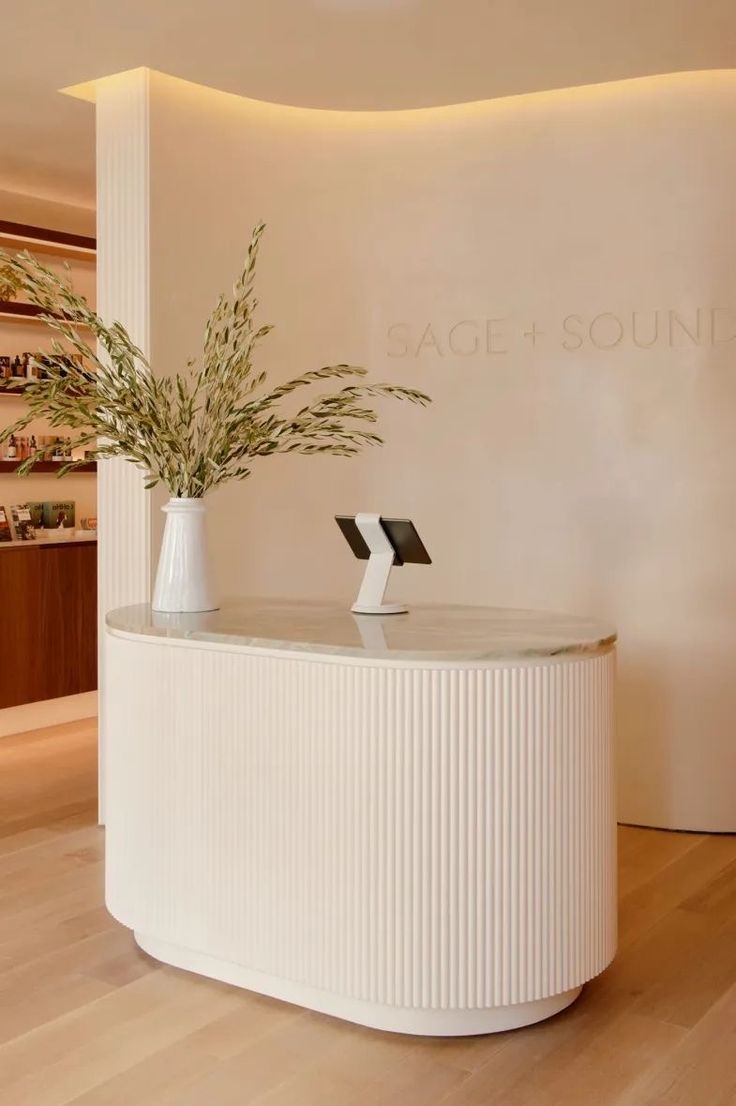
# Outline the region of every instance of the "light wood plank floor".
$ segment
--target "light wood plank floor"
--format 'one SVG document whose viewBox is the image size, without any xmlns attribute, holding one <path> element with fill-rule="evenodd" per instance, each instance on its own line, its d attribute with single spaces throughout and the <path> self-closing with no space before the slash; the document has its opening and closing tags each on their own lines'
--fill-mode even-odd
<svg viewBox="0 0 736 1106">
<path fill-rule="evenodd" d="M 95 826 L 95 726 L 90 720 L 0 740 L 0 1102 L 5 1106 L 436 1106 L 736 1106 L 736 837 L 692 835 L 626 828 L 620 830 L 621 947 L 613 967 L 587 986 L 580 1000 L 566 1012 L 538 1026 L 491 1037 L 449 1040 L 418 1039 L 372 1032 L 158 965 L 136 949 L 129 933 L 106 914 L 103 904 L 103 833 Z"/>
</svg>

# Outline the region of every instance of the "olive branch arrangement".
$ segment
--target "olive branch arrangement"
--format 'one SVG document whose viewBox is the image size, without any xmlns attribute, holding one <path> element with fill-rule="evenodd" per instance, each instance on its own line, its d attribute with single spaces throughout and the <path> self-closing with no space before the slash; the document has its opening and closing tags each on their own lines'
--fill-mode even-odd
<svg viewBox="0 0 736 1106">
<path fill-rule="evenodd" d="M 5 300 L 12 300 L 18 292 L 20 285 L 20 279 L 13 270 L 12 268 L 3 264 L 0 267 L 0 299 Z"/>
<path fill-rule="evenodd" d="M 343 363 L 321 367 L 264 391 L 267 373 L 255 369 L 253 358 L 258 343 L 274 328 L 253 322 L 257 303 L 253 290 L 259 243 L 266 224 L 260 223 L 253 232 L 242 272 L 234 284 L 232 298 L 221 295 L 207 323 L 201 359 L 188 361 L 185 372 L 167 376 L 154 376 L 147 361 L 120 323 L 106 324 L 73 289 L 67 279 L 44 266 L 27 251 L 15 256 L 0 250 L 0 262 L 14 277 L 23 298 L 43 309 L 43 320 L 66 341 L 53 340 L 52 352 L 32 359 L 39 374 L 22 385 L 27 406 L 23 416 L 0 432 L 0 445 L 39 418 L 76 432 L 73 447 L 87 449 L 86 459 L 68 462 L 60 468 L 59 476 L 92 459 L 122 457 L 146 470 L 148 489 L 162 482 L 173 497 L 201 498 L 218 485 L 249 476 L 254 459 L 278 453 L 322 453 L 351 457 L 367 446 L 384 444 L 381 436 L 360 424 L 375 424 L 378 416 L 368 401 L 373 398 L 390 397 L 426 406 L 431 400 L 422 392 L 389 383 L 367 384 L 354 382 L 366 375 L 366 369 Z M 318 396 L 292 414 L 280 413 L 281 401 L 299 389 L 321 380 L 353 380 L 338 390 Z M 48 452 L 42 449 L 20 463 L 17 472 L 23 476 Z M 17 380 L 0 382 L 18 388 Z"/>
</svg>

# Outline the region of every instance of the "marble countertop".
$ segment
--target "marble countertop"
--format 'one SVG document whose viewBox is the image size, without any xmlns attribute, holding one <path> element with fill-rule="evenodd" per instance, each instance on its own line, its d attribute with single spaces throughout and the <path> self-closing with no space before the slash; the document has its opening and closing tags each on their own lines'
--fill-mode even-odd
<svg viewBox="0 0 736 1106">
<path fill-rule="evenodd" d="M 408 613 L 382 616 L 352 614 L 348 605 L 312 601 L 245 598 L 226 601 L 218 611 L 197 614 L 161 614 L 142 604 L 111 611 L 106 618 L 109 629 L 142 636 L 216 643 L 279 651 L 379 659 L 462 662 L 547 657 L 570 654 L 588 655 L 607 650 L 616 642 L 616 632 L 611 626 L 589 618 L 546 612 L 462 606 L 415 606 Z"/>
</svg>

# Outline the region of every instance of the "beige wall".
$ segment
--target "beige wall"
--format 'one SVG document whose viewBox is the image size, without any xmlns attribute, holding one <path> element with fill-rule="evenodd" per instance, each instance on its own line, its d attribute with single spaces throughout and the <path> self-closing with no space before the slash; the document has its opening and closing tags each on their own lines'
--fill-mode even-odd
<svg viewBox="0 0 736 1106">
<path fill-rule="evenodd" d="M 312 112 L 257 104 L 152 75 L 150 122 L 151 340 L 153 363 L 165 372 L 199 350 L 206 311 L 234 276 L 255 220 L 267 220 L 259 280 L 263 320 L 278 324 L 263 350 L 263 363 L 278 377 L 342 358 L 367 365 L 373 376 L 425 387 L 435 399 L 430 411 L 387 405 L 382 422 L 389 444 L 354 461 L 282 457 L 262 462 L 251 480 L 213 496 L 210 535 L 222 593 L 351 597 L 360 575 L 332 521 L 332 513 L 371 510 L 414 517 L 436 563 L 396 572 L 395 592 L 409 599 L 560 609 L 598 614 L 615 622 L 621 633 L 619 714 L 622 819 L 697 828 L 734 828 L 736 592 L 731 582 L 736 561 L 734 407 L 736 399 L 736 201 L 736 75 L 724 72 L 656 78 L 425 112 L 360 115 Z"/>
</svg>

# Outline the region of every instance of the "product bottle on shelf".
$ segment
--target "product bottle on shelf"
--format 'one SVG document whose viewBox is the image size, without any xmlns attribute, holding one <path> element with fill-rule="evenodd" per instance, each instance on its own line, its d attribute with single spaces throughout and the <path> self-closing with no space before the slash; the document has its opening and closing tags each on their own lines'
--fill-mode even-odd
<svg viewBox="0 0 736 1106">
<path fill-rule="evenodd" d="M 29 451 L 29 455 L 35 455 L 38 448 L 35 436 L 36 435 L 32 435 L 30 440 Z"/>
<path fill-rule="evenodd" d="M 11 435 L 7 446 L 6 455 L 8 460 L 17 460 L 17 445 L 16 440 L 14 435 Z"/>
</svg>

